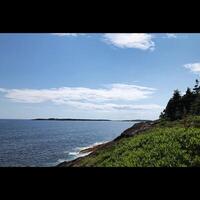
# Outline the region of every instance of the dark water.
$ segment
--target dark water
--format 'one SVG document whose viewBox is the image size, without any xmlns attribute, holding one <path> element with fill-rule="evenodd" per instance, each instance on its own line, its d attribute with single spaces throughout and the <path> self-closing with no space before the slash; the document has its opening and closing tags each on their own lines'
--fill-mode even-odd
<svg viewBox="0 0 200 200">
<path fill-rule="evenodd" d="M 78 154 L 81 148 L 86 147 L 103 142 L 109 141 L 120 135 L 121 132 L 134 124 L 133 122 L 121 122 L 107 121 L 101 122 L 95 121 L 91 122 L 87 121 L 83 122 L 79 121 L 44 121 L 22 120 L 0 120 L 0 166 L 53 166 L 65 160 L 70 160 L 82 155 Z"/>
</svg>

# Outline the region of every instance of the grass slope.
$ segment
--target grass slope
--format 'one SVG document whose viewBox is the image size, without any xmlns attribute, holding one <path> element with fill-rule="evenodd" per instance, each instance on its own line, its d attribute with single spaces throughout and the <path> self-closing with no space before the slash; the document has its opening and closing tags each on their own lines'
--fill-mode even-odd
<svg viewBox="0 0 200 200">
<path fill-rule="evenodd" d="M 93 154 L 84 158 L 79 162 L 78 167 L 89 167 L 187 167 L 187 166 L 191 167 L 200 166 L 200 117 L 190 117 L 185 120 L 170 122 L 163 121 L 158 124 L 153 128 L 144 132 L 145 133 L 128 138 L 123 138 L 115 143 L 111 147 L 103 149 L 98 150 Z"/>
</svg>

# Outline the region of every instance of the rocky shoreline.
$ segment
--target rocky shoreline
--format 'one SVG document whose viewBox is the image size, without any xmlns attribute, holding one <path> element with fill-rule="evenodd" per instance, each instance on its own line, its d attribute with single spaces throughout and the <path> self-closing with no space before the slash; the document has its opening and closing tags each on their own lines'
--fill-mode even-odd
<svg viewBox="0 0 200 200">
<path fill-rule="evenodd" d="M 85 149 L 82 150 L 78 153 L 89 153 L 89 154 L 83 157 L 80 157 L 76 159 L 70 161 L 66 161 L 59 164 L 55 167 L 77 167 L 79 166 L 79 162 L 86 157 L 94 155 L 97 150 L 104 149 L 110 147 L 110 146 L 115 144 L 120 140 L 123 138 L 132 137 L 138 134 L 142 133 L 147 130 L 148 130 L 154 126 L 154 125 L 158 123 L 157 119 L 156 121 L 149 121 L 137 123 L 135 124 L 131 127 L 127 129 L 123 132 L 122 132 L 120 136 L 119 136 L 113 140 L 109 142 L 101 144 Z"/>
<path fill-rule="evenodd" d="M 84 149 L 82 150 L 78 153 L 84 154 L 85 153 L 89 153 L 93 152 L 101 147 L 105 146 L 106 143 L 102 143 L 104 144 L 100 144 Z"/>
</svg>

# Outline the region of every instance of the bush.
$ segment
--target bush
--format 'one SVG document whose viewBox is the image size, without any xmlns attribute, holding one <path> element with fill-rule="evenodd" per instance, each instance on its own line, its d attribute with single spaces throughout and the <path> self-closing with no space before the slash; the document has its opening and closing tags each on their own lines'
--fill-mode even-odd
<svg viewBox="0 0 200 200">
<path fill-rule="evenodd" d="M 158 127 L 151 130 L 145 132 L 145 134 L 138 135 L 134 137 L 121 139 L 117 144 L 107 149 L 103 149 L 98 151 L 95 155 L 84 158 L 81 162 L 79 166 L 101 167 L 173 167 L 200 166 L 200 129 L 196 128 L 190 128 L 187 130 L 183 127 L 177 126 L 160 128 Z M 195 119 L 199 126 L 200 117 Z"/>
</svg>

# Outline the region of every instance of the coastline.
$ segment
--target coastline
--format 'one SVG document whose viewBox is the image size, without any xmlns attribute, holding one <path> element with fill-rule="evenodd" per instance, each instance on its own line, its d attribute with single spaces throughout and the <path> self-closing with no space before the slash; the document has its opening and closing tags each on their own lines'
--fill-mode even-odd
<svg viewBox="0 0 200 200">
<path fill-rule="evenodd" d="M 136 123 L 132 126 L 124 131 L 117 137 L 113 140 L 100 144 L 92 146 L 87 148 L 84 148 L 78 152 L 81 154 L 87 154 L 87 155 L 79 157 L 75 159 L 68 161 L 61 162 L 61 163 L 55 166 L 56 167 L 78 167 L 81 160 L 89 156 L 91 156 L 95 155 L 96 152 L 102 149 L 105 149 L 113 145 L 117 144 L 117 142 L 123 138 L 127 137 L 131 137 L 141 133 L 153 127 L 158 121 L 156 120 L 154 121 L 147 121 Z"/>
</svg>

